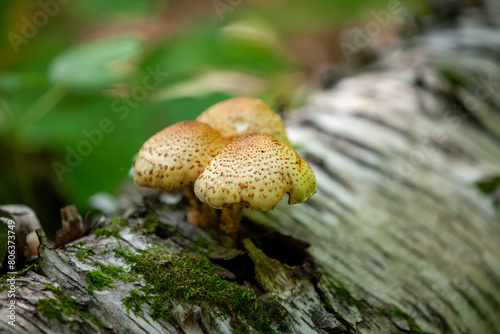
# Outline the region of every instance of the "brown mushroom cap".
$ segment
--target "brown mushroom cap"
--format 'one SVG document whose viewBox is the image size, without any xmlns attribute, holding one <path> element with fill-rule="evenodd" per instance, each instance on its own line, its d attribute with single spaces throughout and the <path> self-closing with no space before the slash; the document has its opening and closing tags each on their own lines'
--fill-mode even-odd
<svg viewBox="0 0 500 334">
<path fill-rule="evenodd" d="M 136 184 L 141 187 L 162 188 L 169 190 L 182 186 L 192 185 L 206 166 L 226 145 L 219 133 L 204 123 L 193 121 L 183 121 L 172 125 L 158 132 L 144 143 L 135 160 L 133 177 Z"/>
<path fill-rule="evenodd" d="M 239 136 L 251 133 L 263 133 L 271 135 L 288 145 L 289 144 L 281 117 L 271 109 L 262 100 L 249 97 L 235 97 L 220 102 L 210 107 L 198 116 L 197 121 L 205 123 L 209 125 L 230 141 Z"/>
<path fill-rule="evenodd" d="M 288 146 L 271 136 L 266 134 L 255 133 L 238 137 L 223 149 L 208 165 L 199 177 L 194 186 L 196 196 L 202 201 L 215 208 L 220 209 L 229 204 L 243 203 L 248 209 L 265 211 L 273 209 L 287 192 L 289 196 L 289 204 L 301 203 L 313 195 L 317 189 L 314 175 L 308 164 Z"/>
</svg>

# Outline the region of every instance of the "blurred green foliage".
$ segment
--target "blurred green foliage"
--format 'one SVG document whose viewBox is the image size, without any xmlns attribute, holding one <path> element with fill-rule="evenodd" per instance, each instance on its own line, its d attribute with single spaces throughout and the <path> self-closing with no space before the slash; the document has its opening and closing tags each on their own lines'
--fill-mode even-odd
<svg viewBox="0 0 500 334">
<path fill-rule="evenodd" d="M 493 176 L 483 180 L 475 184 L 479 191 L 484 194 L 492 197 L 494 206 L 498 209 L 500 209 L 500 175 L 496 175 L 498 176 Z"/>
<path fill-rule="evenodd" d="M 194 118 L 211 104 L 235 95 L 249 95 L 262 98 L 276 109 L 294 99 L 294 93 L 304 79 L 307 70 L 298 57 L 286 48 L 286 41 L 319 31 L 333 31 L 357 14 L 373 8 L 386 8 L 387 1 L 341 0 L 279 1 L 244 1 L 233 7 L 237 1 L 185 1 L 133 0 L 111 1 L 89 0 L 54 0 L 24 1 L 2 0 L 0 7 L 0 125 L 0 203 L 22 203 L 30 206 L 38 213 L 43 225 L 59 227 L 59 208 L 67 204 L 76 204 L 81 212 L 88 209 L 88 197 L 100 191 L 115 193 L 122 181 L 126 179 L 135 154 L 145 140 L 159 130 L 174 122 Z M 169 74 L 151 81 L 151 71 Z M 229 7 L 216 9 L 215 4 L 221 2 Z M 77 159 L 71 151 L 84 153 Z"/>
</svg>

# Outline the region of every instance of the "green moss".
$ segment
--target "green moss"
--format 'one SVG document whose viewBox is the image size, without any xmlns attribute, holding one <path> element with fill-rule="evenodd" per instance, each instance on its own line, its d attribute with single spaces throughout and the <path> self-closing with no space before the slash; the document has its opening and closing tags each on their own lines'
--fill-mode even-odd
<svg viewBox="0 0 500 334">
<path fill-rule="evenodd" d="M 27 272 L 31 270 L 32 271 L 36 273 L 38 273 L 39 268 L 38 263 L 38 259 L 35 261 L 23 268 L 18 270 L 17 272 L 12 273 L 7 271 L 0 275 L 0 291 L 6 290 L 9 289 L 2 284 L 8 279 L 26 275 Z"/>
<path fill-rule="evenodd" d="M 81 261 L 88 258 L 90 254 L 95 254 L 93 250 L 96 248 L 95 246 L 93 247 L 81 247 L 76 253 L 75 251 L 75 256 Z"/>
<path fill-rule="evenodd" d="M 125 282 L 130 282 L 136 279 L 131 275 L 123 268 L 111 264 L 107 265 L 103 264 L 98 261 L 93 261 L 92 264 L 100 269 L 94 270 L 90 270 L 86 272 L 86 281 L 88 289 L 91 294 L 94 292 L 94 289 L 101 291 L 106 287 L 114 287 L 114 282 L 119 279 Z"/>
<path fill-rule="evenodd" d="M 190 243 L 191 249 L 198 254 L 202 256 L 207 256 L 212 252 L 208 250 L 209 246 L 210 246 L 210 242 L 204 238 L 200 236 L 198 236 L 195 240 Z"/>
<path fill-rule="evenodd" d="M 144 304 L 150 305 L 150 315 L 155 320 L 172 321 L 171 312 L 173 308 L 171 301 L 178 304 L 187 303 L 194 304 L 214 310 L 219 310 L 221 316 L 229 318 L 236 333 L 248 333 L 252 332 L 265 333 L 281 333 L 290 331 L 287 322 L 287 312 L 275 301 L 269 297 L 259 298 L 251 291 L 235 283 L 221 279 L 217 274 L 217 270 L 206 256 L 200 256 L 184 253 L 176 254 L 157 249 L 149 249 L 137 253 L 133 253 L 127 249 L 121 250 L 116 249 L 115 253 L 131 266 L 131 274 L 140 275 L 145 279 L 146 285 L 140 288 L 131 290 L 130 295 L 122 300 L 127 310 L 139 315 Z"/>
<path fill-rule="evenodd" d="M 135 278 L 127 272 L 124 268 L 113 265 L 105 265 L 97 261 L 94 261 L 93 264 L 94 266 L 99 267 L 103 275 L 105 275 L 114 280 L 121 280 L 125 282 L 130 282 L 135 280 Z"/>
<path fill-rule="evenodd" d="M 18 273 L 13 273 L 7 272 L 3 274 L 0 278 L 0 282 L 6 282 L 4 281 L 11 278 L 15 278 L 16 277 Z"/>
<path fill-rule="evenodd" d="M 67 324 L 72 322 L 71 317 L 74 316 L 80 317 L 86 319 L 90 322 L 95 324 L 100 328 L 105 327 L 102 321 L 91 313 L 80 310 L 75 300 L 68 296 L 61 293 L 54 287 L 46 283 L 46 287 L 55 294 L 55 298 L 40 299 L 37 303 L 36 310 L 46 318 L 49 320 L 54 319 L 61 324 Z"/>
<path fill-rule="evenodd" d="M 353 306 L 357 307 L 360 311 L 364 311 L 365 307 L 365 304 L 361 301 L 354 298 L 347 289 L 340 281 L 336 280 L 336 284 L 335 282 L 331 282 L 328 286 L 329 290 L 336 295 L 338 299 L 341 303 L 345 303 L 351 306 Z"/>
<path fill-rule="evenodd" d="M 405 331 L 405 333 L 416 334 L 432 334 L 431 332 L 427 332 L 422 330 L 416 323 L 415 319 L 410 315 L 398 308 L 393 309 L 395 310 L 381 309 L 381 314 L 389 318 L 394 318 L 401 319 L 407 322 L 408 325 L 410 329 L 410 331 Z M 397 333 L 401 333 L 403 332 L 399 332 Z"/>
<path fill-rule="evenodd" d="M 38 272 L 39 267 L 38 264 L 38 258 L 37 260 L 26 267 L 23 271 L 23 272 L 27 272 L 27 271 L 31 270 L 35 272 Z"/>
<path fill-rule="evenodd" d="M 90 293 L 93 294 L 95 288 L 96 289 L 100 291 L 102 291 L 103 290 L 105 286 L 112 287 L 114 287 L 114 284 L 112 284 L 115 280 L 114 278 L 104 275 L 101 271 L 97 270 L 91 270 L 86 272 L 86 282 Z"/>
<path fill-rule="evenodd" d="M 58 293 L 58 289 L 51 285 L 47 283 L 46 284 L 46 288 L 51 291 L 55 293 Z"/>
<path fill-rule="evenodd" d="M 479 191 L 484 194 L 492 197 L 493 199 L 493 203 L 495 207 L 500 208 L 500 200 L 499 198 L 494 196 L 495 191 L 500 188 L 500 175 L 498 176 L 491 177 L 475 184 Z"/>
<path fill-rule="evenodd" d="M 500 188 L 500 176 L 496 176 L 476 183 L 476 187 L 484 194 L 490 194 L 494 192 L 497 188 Z"/>
<path fill-rule="evenodd" d="M 210 246 L 210 242 L 204 238 L 200 236 L 196 236 L 198 237 L 192 242 L 192 244 L 206 249 Z"/>
<path fill-rule="evenodd" d="M 154 212 L 150 211 L 143 219 L 141 226 L 144 231 L 151 234 L 155 233 L 158 223 L 157 214 Z"/>
<path fill-rule="evenodd" d="M 73 302 L 71 301 L 62 300 L 58 300 L 51 298 L 46 299 L 42 299 L 38 301 L 37 306 L 38 311 L 50 321 L 50 319 L 55 319 L 59 323 L 66 324 L 68 320 L 67 316 L 74 313 L 67 314 L 67 304 Z"/>
<path fill-rule="evenodd" d="M 115 217 L 111 223 L 107 226 L 102 227 L 95 230 L 92 232 L 97 236 L 102 236 L 109 237 L 113 236 L 119 238 L 119 232 L 121 231 L 123 227 L 128 225 L 128 221 Z"/>
<path fill-rule="evenodd" d="M 457 70 L 449 68 L 441 68 L 440 71 L 443 76 L 444 77 L 452 84 L 456 86 L 465 87 L 468 85 L 468 81 L 465 76 L 464 76 L 457 71 Z"/>
<path fill-rule="evenodd" d="M 157 213 L 150 211 L 143 219 L 141 224 L 133 228 L 132 231 L 139 232 L 147 235 L 151 234 L 155 234 L 163 238 L 182 235 L 176 227 L 166 224 L 160 222 L 157 217 Z"/>
</svg>

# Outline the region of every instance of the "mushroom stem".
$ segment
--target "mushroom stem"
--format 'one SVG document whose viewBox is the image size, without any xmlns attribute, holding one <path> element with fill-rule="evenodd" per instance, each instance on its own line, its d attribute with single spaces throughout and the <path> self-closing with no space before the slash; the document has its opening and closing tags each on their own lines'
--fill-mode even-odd
<svg viewBox="0 0 500 334">
<path fill-rule="evenodd" d="M 202 227 L 215 227 L 217 223 L 218 219 L 218 215 L 217 211 L 212 208 L 208 205 L 200 201 L 195 195 L 194 190 L 192 186 L 184 186 L 183 188 L 185 196 L 188 201 L 188 207 L 185 209 L 187 221 L 192 224 Z"/>
<path fill-rule="evenodd" d="M 220 220 L 220 224 L 219 226 L 221 230 L 225 233 L 232 239 L 233 243 L 236 241 L 237 234 L 242 216 L 242 212 L 244 205 L 240 203 L 233 204 L 228 204 L 223 207 Z"/>
<path fill-rule="evenodd" d="M 194 190 L 192 186 L 185 186 L 183 187 L 184 193 L 184 195 L 188 201 L 189 205 L 189 207 L 198 209 L 198 208 L 201 203 L 197 198 L 194 193 Z"/>
</svg>

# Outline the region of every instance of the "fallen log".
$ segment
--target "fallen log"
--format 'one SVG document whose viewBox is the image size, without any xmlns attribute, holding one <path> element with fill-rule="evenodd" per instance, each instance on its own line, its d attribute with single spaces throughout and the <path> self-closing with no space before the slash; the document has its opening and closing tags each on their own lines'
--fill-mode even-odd
<svg viewBox="0 0 500 334">
<path fill-rule="evenodd" d="M 395 46 L 368 70 L 339 80 L 334 87 L 312 93 L 303 107 L 286 117 L 288 138 L 316 172 L 318 192 L 304 204 L 292 206 L 283 203 L 271 212 L 245 211 L 239 250 L 222 249 L 206 230 L 187 224 L 181 207 L 176 200 L 164 202 L 159 195 L 144 199 L 135 188 L 122 195 L 130 200 L 119 217 L 103 217 L 93 229 L 93 233 L 54 250 L 40 229 L 39 262 L 17 274 L 13 282 L 4 276 L 0 314 L 0 324 L 7 332 L 20 333 L 118 332 L 123 333 L 226 333 L 238 332 L 346 333 L 499 333 L 500 329 L 500 222 L 490 199 L 478 191 L 474 184 L 499 173 L 500 159 L 500 39 L 494 2 L 485 2 L 481 11 L 457 21 L 450 27 L 425 31 Z M 9 325 L 10 301 L 15 300 L 15 326 Z M 14 283 L 15 299 L 8 296 Z"/>
</svg>

